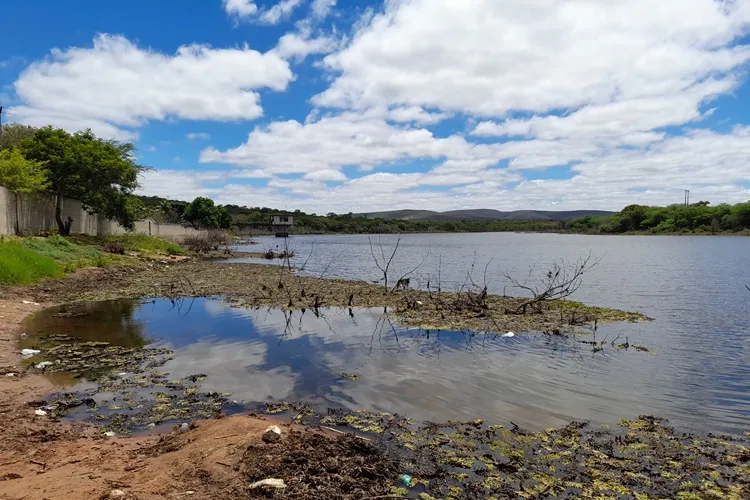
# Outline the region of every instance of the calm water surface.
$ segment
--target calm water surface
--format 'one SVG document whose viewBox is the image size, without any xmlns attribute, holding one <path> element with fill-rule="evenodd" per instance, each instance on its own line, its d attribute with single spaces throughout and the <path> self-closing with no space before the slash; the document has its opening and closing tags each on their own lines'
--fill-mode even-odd
<svg viewBox="0 0 750 500">
<path fill-rule="evenodd" d="M 660 414 L 683 428 L 737 433 L 750 430 L 750 294 L 743 285 L 750 284 L 750 239 L 729 237 L 598 237 L 563 235 L 491 233 L 483 234 L 405 235 L 394 261 L 394 276 L 425 261 L 412 278 L 412 286 L 436 285 L 439 274 L 442 288 L 450 291 L 462 283 L 475 262 L 474 279 L 481 279 L 488 261 L 488 287 L 495 293 L 516 293 L 501 276 L 507 271 L 524 277 L 535 262 L 540 270 L 555 258 L 574 260 L 591 252 L 602 259 L 573 298 L 590 304 L 639 311 L 656 319 L 650 323 L 608 325 L 600 329 L 597 339 L 618 337 L 647 346 L 652 352 L 619 351 L 609 346 L 597 354 L 576 339 L 549 338 L 538 333 L 510 338 L 473 336 L 468 332 L 428 332 L 398 327 L 382 310 L 327 310 L 321 315 L 232 308 L 216 298 L 188 301 L 175 308 L 167 301 L 116 307 L 126 336 L 137 326 L 138 333 L 175 350 L 177 357 L 164 368 L 177 377 L 204 371 L 207 389 L 233 392 L 233 398 L 247 402 L 299 399 L 325 406 L 340 406 L 402 413 L 414 418 L 434 420 L 480 418 L 506 424 L 509 420 L 538 429 L 579 418 L 607 424 L 642 414 Z M 298 236 L 288 240 L 298 266 L 307 259 L 305 273 L 371 281 L 379 278 L 366 236 Z M 104 333 L 96 323 L 113 312 L 112 303 L 90 306 L 90 315 L 66 318 L 39 315 L 27 328 L 42 334 L 64 331 L 111 338 L 118 322 L 110 318 Z M 283 241 L 270 237 L 242 250 L 272 249 Z M 381 237 L 386 253 L 395 245 L 395 236 Z M 341 378 L 338 371 L 359 375 L 357 382 Z"/>
</svg>

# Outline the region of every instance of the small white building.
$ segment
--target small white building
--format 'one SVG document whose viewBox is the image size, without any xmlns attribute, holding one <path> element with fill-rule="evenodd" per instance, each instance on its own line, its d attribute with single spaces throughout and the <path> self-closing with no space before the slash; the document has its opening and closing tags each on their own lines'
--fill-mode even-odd
<svg viewBox="0 0 750 500">
<path fill-rule="evenodd" d="M 293 226 L 293 216 L 289 215 L 273 215 L 272 224 L 274 226 Z"/>
<path fill-rule="evenodd" d="M 294 224 L 292 215 L 284 214 L 278 214 L 272 216 L 271 228 L 274 233 L 276 237 L 288 237 L 291 230 Z"/>
</svg>

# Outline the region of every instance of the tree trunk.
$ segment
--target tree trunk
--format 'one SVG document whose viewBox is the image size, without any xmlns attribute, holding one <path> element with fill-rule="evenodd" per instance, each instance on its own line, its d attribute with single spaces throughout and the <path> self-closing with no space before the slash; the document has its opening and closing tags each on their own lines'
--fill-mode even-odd
<svg viewBox="0 0 750 500">
<path fill-rule="evenodd" d="M 15 231 L 17 236 L 21 236 L 20 224 L 19 207 L 20 201 L 19 194 L 14 192 L 15 196 L 15 218 L 16 216 L 15 225 Z"/>
<path fill-rule="evenodd" d="M 63 197 L 58 193 L 56 197 L 55 217 L 58 228 L 60 235 L 67 236 L 71 227 L 62 220 L 62 211 Z"/>
</svg>

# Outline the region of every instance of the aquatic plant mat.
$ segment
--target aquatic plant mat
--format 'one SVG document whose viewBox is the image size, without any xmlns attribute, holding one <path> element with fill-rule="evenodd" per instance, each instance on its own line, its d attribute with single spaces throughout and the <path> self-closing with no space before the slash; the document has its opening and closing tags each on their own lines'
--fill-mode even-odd
<svg viewBox="0 0 750 500">
<path fill-rule="evenodd" d="M 169 350 L 137 346 L 133 347 L 116 346 L 106 342 L 88 342 L 65 335 L 54 335 L 42 339 L 36 344 L 41 353 L 30 360 L 34 370 L 42 370 L 48 374 L 60 373 L 71 377 L 70 381 L 84 380 L 97 386 L 93 388 L 73 393 L 54 394 L 49 401 L 37 403 L 52 419 L 68 416 L 76 419 L 100 424 L 103 432 L 113 432 L 117 434 L 128 434 L 135 430 L 143 430 L 165 423 L 217 417 L 222 413 L 228 395 L 201 391 L 199 383 L 205 378 L 204 374 L 197 374 L 176 380 L 169 379 L 168 374 L 159 372 L 159 367 L 171 359 Z"/>
<path fill-rule="evenodd" d="M 528 432 L 516 426 L 490 425 L 482 421 L 415 424 L 412 420 L 385 413 L 331 409 L 319 414 L 302 403 L 277 403 L 267 405 L 266 412 L 276 414 L 283 412 L 299 423 L 319 426 L 334 433 L 355 432 L 357 436 L 347 435 L 347 443 L 359 440 L 379 451 L 373 459 L 387 471 L 397 471 L 389 477 L 391 495 L 425 499 L 494 498 L 672 498 L 693 499 L 716 498 L 750 498 L 750 441 L 747 437 L 685 434 L 677 433 L 662 420 L 651 416 L 642 416 L 635 420 L 624 420 L 614 427 L 597 427 L 575 422 L 561 428 L 553 428 L 540 432 Z M 277 476 L 292 481 L 305 475 L 304 470 L 274 462 Z M 328 497 L 301 496 L 297 498 L 344 498 L 334 495 Z M 311 485 L 303 485 L 299 491 L 303 492 Z"/>
</svg>

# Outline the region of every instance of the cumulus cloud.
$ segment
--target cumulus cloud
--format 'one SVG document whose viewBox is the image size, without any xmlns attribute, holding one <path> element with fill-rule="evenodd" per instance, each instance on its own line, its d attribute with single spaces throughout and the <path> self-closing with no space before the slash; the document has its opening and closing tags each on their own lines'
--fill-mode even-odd
<svg viewBox="0 0 750 500">
<path fill-rule="evenodd" d="M 283 20 L 287 19 L 292 13 L 302 2 L 302 0 L 283 0 L 263 12 L 260 16 L 260 21 L 270 24 L 276 24 Z"/>
<path fill-rule="evenodd" d="M 287 33 L 280 38 L 274 51 L 280 57 L 286 59 L 294 59 L 298 61 L 305 59 L 309 55 L 314 54 L 327 53 L 331 51 L 336 47 L 337 41 L 332 37 L 325 35 L 315 37 L 311 37 L 309 32 L 303 31 Z"/>
<path fill-rule="evenodd" d="M 346 166 L 378 165 L 389 162 L 449 158 L 488 158 L 490 163 L 497 160 L 497 146 L 472 144 L 457 135 L 444 138 L 435 137 L 428 129 L 390 124 L 383 118 L 352 113 L 345 113 L 333 116 L 325 116 L 317 120 L 301 123 L 294 120 L 275 122 L 263 127 L 257 127 L 250 133 L 246 142 L 238 147 L 224 151 L 210 147 L 201 152 L 200 161 L 204 163 L 225 163 L 243 167 L 248 166 L 261 168 L 275 174 L 305 174 L 321 170 L 339 170 Z"/>
<path fill-rule="evenodd" d="M 258 11 L 257 5 L 251 0 L 222 0 L 223 7 L 228 15 L 235 16 L 242 18 L 250 16 L 254 14 Z"/>
<path fill-rule="evenodd" d="M 364 12 L 349 33 L 323 32 L 321 27 L 336 5 L 335 0 L 312 0 L 308 14 L 266 54 L 247 48 L 220 49 L 190 44 L 169 55 L 141 48 L 123 38 L 104 35 L 96 39 L 93 48 L 56 50 L 48 59 L 31 65 L 16 81 L 16 91 L 23 104 L 9 110 L 28 124 L 52 123 L 72 129 L 89 127 L 108 137 L 135 138 L 143 123 L 164 119 L 247 120 L 262 116 L 259 90 L 283 91 L 294 78 L 288 60 L 300 64 L 312 54 L 329 54 L 300 73 L 328 84 L 309 100 L 313 107 L 306 119 L 284 120 L 275 116 L 249 130 L 245 141 L 232 147 L 206 146 L 199 156 L 202 165 L 221 164 L 222 172 L 172 171 L 169 183 L 160 171 L 144 177 L 143 192 L 191 199 L 200 194 L 227 203 L 299 208 L 320 213 L 410 208 L 438 209 L 482 208 L 617 209 L 631 203 L 663 203 L 682 200 L 682 189 L 689 189 L 700 199 L 733 202 L 750 199 L 746 183 L 750 176 L 750 128 L 729 123 L 713 129 L 709 116 L 745 83 L 750 56 L 750 2 L 725 0 L 663 0 L 656 10 L 648 0 L 591 0 L 579 2 L 549 0 L 385 1 L 381 9 Z M 249 0 L 223 0 L 225 11 L 234 17 L 274 23 L 290 18 L 302 0 L 284 0 L 262 9 Z"/>
<path fill-rule="evenodd" d="M 337 0 L 314 0 L 311 7 L 313 17 L 320 20 L 326 18 L 331 12 L 337 4 Z"/>
<path fill-rule="evenodd" d="M 151 120 L 164 120 L 170 117 L 195 120 L 215 120 L 222 121 L 255 119 L 263 114 L 257 90 L 266 88 L 276 91 L 284 91 L 293 76 L 287 62 L 273 52 L 261 53 L 248 47 L 221 49 L 196 44 L 181 46 L 173 56 L 142 48 L 121 36 L 103 34 L 96 37 L 92 48 L 53 49 L 48 59 L 31 64 L 14 83 L 15 91 L 24 104 L 10 109 L 18 121 L 34 125 L 51 123 L 71 130 L 77 130 L 89 126 L 97 133 L 105 137 L 132 138 L 137 136 L 136 129 Z"/>
<path fill-rule="evenodd" d="M 481 116 L 503 116 L 513 109 L 539 112 L 677 93 L 710 75 L 718 75 L 733 70 L 750 58 L 750 47 L 730 45 L 734 39 L 747 32 L 750 21 L 750 3 L 708 0 L 665 0 L 657 10 L 649 0 L 601 0 L 579 3 L 543 0 L 478 0 L 471 2 L 444 2 L 429 0 L 414 0 L 407 2 L 386 2 L 384 11 L 360 28 L 347 47 L 325 59 L 327 67 L 341 74 L 333 84 L 315 99 L 317 105 L 344 108 L 387 104 L 420 105 Z"/>
</svg>

